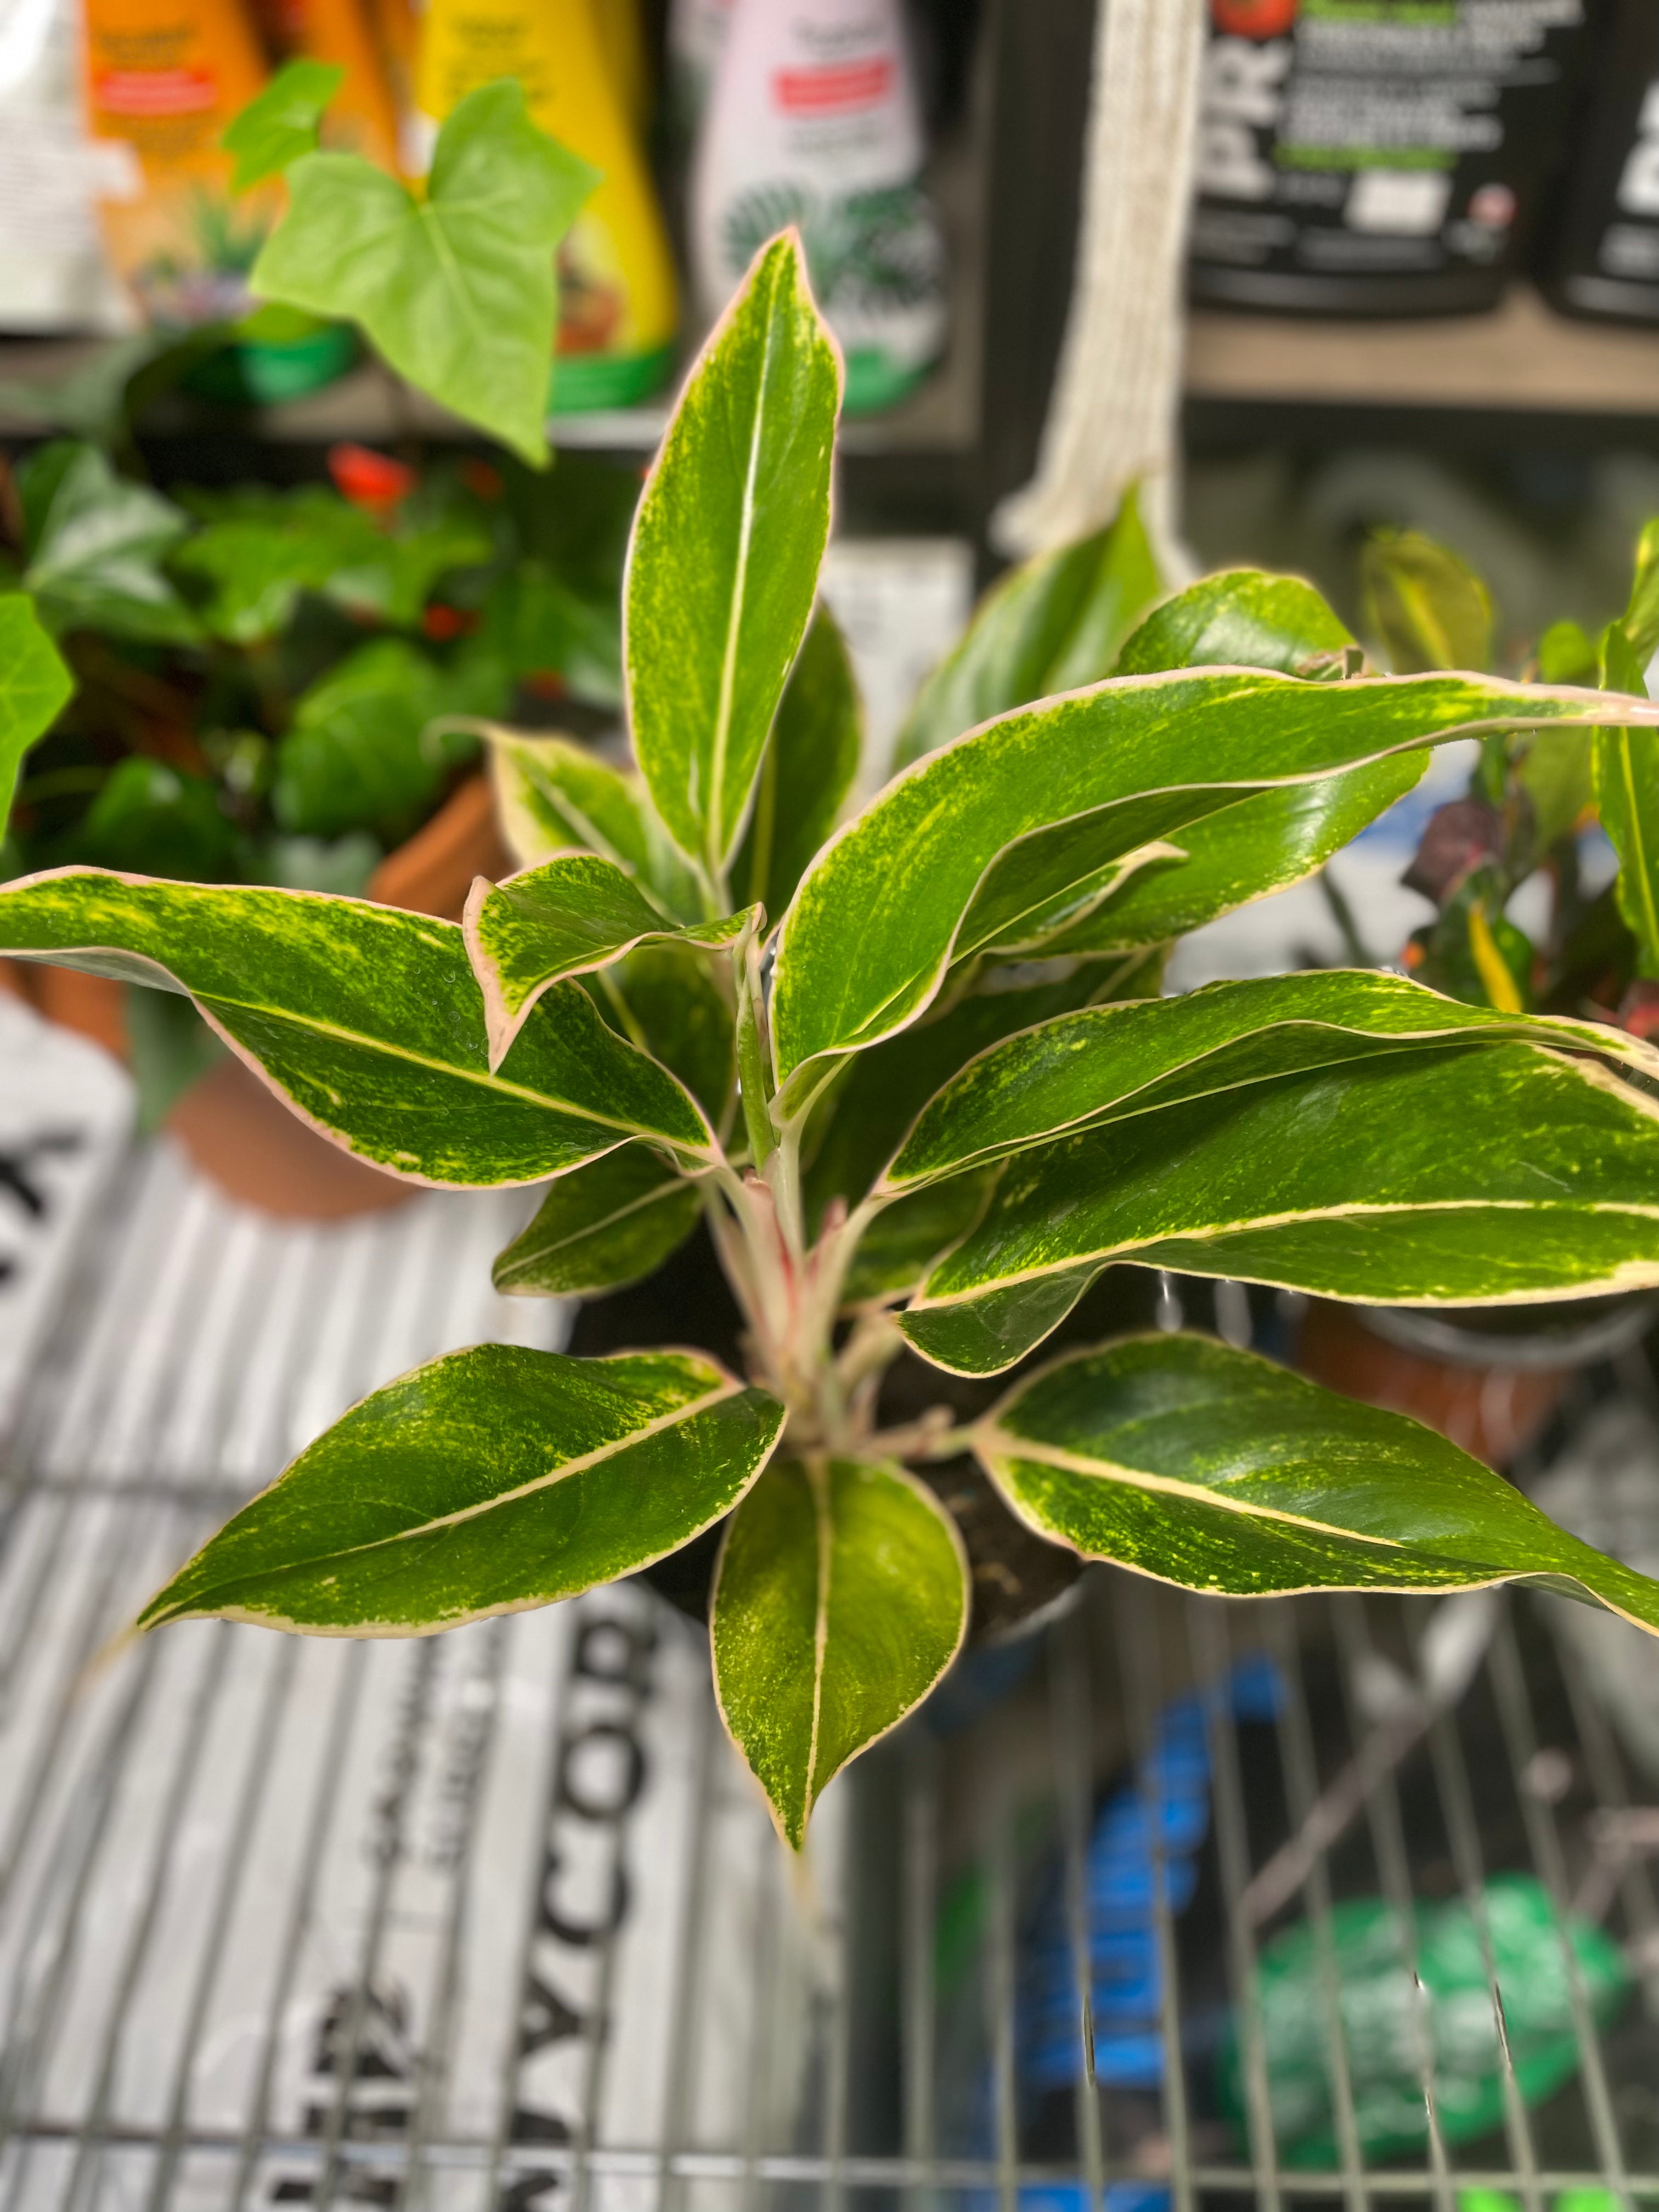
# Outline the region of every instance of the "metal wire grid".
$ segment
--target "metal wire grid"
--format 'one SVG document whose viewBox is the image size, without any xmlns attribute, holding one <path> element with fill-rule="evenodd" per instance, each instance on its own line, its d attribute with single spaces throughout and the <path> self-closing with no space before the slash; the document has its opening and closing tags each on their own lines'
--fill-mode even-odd
<svg viewBox="0 0 1659 2212">
<path fill-rule="evenodd" d="M 29 1407 L 0 1554 L 0 2212 L 363 2203 L 451 2208 L 904 2206 L 939 2212 L 1115 2202 L 1113 2187 L 1160 2183 L 1173 2203 L 1432 2201 L 1498 2188 L 1538 2212 L 1575 2187 L 1632 2203 L 1659 2197 L 1659 1906 L 1645 1858 L 1596 1856 L 1596 1838 L 1634 1832 L 1631 1777 L 1572 1650 L 1547 1635 L 1550 1600 L 1502 1603 L 1476 1681 L 1456 1706 L 1406 1727 L 1371 1694 L 1379 1669 L 1406 1680 L 1431 1607 L 1331 1601 L 1229 1606 L 1103 1575 L 1041 1642 L 1026 1680 L 975 1712 L 972 1674 L 951 1734 L 913 1725 L 831 1794 L 806 1871 L 787 1865 L 719 1734 L 697 1637 L 635 1587 L 420 1643 L 316 1643 L 198 1623 L 98 1657 L 141 1599 L 214 1519 L 361 1387 L 477 1328 L 464 1279 L 501 1234 L 501 1210 L 441 1203 L 368 1228 L 294 1237 L 232 1217 L 154 1155 L 127 1184 Z M 1432 2124 L 1422 2159 L 1366 2165 L 1338 2021 L 1333 1898 L 1462 1894 L 1482 1930 L 1482 1881 L 1501 1867 L 1529 1869 L 1561 1906 L 1599 1887 L 1643 1981 L 1625 2021 L 1603 2032 L 1574 1981 L 1575 2082 L 1529 2112 L 1502 2038 L 1503 2136 L 1460 2151 Z M 1286 1693 L 1267 1739 L 1212 1710 L 1212 1911 L 1176 1913 L 1155 1859 L 1163 2085 L 1130 2113 L 1088 2080 L 1039 2109 L 1022 2077 L 1017 2009 L 1035 1894 L 1059 1877 L 1084 2051 L 1089 1980 L 1087 1837 L 1103 1782 L 1149 1745 L 1164 1701 L 1252 1650 L 1274 1655 Z M 1254 1966 L 1271 1928 L 1302 1916 L 1314 1929 L 1340 2160 L 1334 2173 L 1285 2166 L 1272 2141 Z M 1243 2146 L 1215 2120 L 1202 2021 L 1224 1997 L 1237 2008 L 1249 2120 Z M 1297 1835 L 1305 1845 L 1287 1903 L 1258 1927 L 1249 1899 Z M 964 1968 L 941 1934 L 963 1889 L 977 1900 Z"/>
</svg>

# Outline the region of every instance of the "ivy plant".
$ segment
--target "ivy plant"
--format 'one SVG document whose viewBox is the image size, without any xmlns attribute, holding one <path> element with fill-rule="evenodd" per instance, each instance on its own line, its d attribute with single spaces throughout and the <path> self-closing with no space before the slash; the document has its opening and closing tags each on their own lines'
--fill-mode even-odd
<svg viewBox="0 0 1659 2212">
<path fill-rule="evenodd" d="M 1464 672 L 1376 676 L 1313 589 L 1288 577 L 1231 574 L 1158 605 L 1133 528 L 1025 572 L 996 595 L 912 722 L 914 760 L 851 819 L 839 820 L 858 748 L 857 702 L 841 642 L 817 599 L 842 370 L 788 234 L 768 244 L 690 375 L 635 516 L 625 579 L 625 689 L 636 772 L 557 737 L 493 732 L 506 821 L 529 861 L 450 925 L 317 891 L 190 884 L 72 866 L 0 889 L 0 948 L 185 992 L 230 1048 L 331 1140 L 417 1185 L 539 1188 L 539 1208 L 496 1264 L 503 1290 L 596 1297 L 648 1276 L 703 1222 L 744 1318 L 745 1373 L 671 1342 L 593 1359 L 490 1344 L 449 1354 L 370 1395 L 228 1522 L 150 1601 L 143 1626 L 209 1615 L 321 1634 L 411 1635 L 555 1600 L 647 1566 L 724 1522 L 708 1613 L 720 1710 L 792 1845 L 832 1777 L 924 1699 L 962 1646 L 970 1608 L 963 1545 L 927 1471 L 969 1449 L 1017 1517 L 1045 1540 L 1200 1590 L 1448 1589 L 1512 1579 L 1547 1584 L 1659 1631 L 1659 1587 L 1562 1534 L 1498 1476 L 1437 1435 L 1212 1341 L 1176 1333 L 1030 1358 L 1107 1267 L 1177 1269 L 1355 1300 L 1503 1304 L 1659 1283 L 1659 1053 L 1608 1024 L 1464 1002 L 1396 974 L 1326 970 L 1158 995 L 1164 951 L 1177 933 L 1305 875 L 1415 781 L 1433 744 L 1462 735 L 1618 726 L 1645 764 L 1659 714 L 1644 699 Z M 884 1416 L 883 1382 L 900 1356 L 1009 1385 L 981 1418 Z"/>
</svg>

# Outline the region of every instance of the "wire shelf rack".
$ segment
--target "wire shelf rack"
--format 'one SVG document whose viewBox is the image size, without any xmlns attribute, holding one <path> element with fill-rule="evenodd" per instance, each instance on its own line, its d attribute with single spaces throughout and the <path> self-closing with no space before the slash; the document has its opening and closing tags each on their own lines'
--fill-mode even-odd
<svg viewBox="0 0 1659 2212">
<path fill-rule="evenodd" d="M 1187 2212 L 1196 2206 L 1425 2203 L 1459 2212 L 1583 2212 L 1659 2200 L 1659 1808 L 1624 1754 L 1555 1599 L 1206 1601 L 1103 1571 L 1039 1638 L 972 1656 L 931 1707 L 829 1792 L 805 1863 L 788 1863 L 717 1726 L 701 1632 L 635 1583 L 426 1641 L 354 1644 L 197 1622 L 125 1643 L 122 1626 L 193 1542 L 362 1390 L 435 1352 L 491 1334 L 556 1345 L 568 1316 L 488 1291 L 488 1255 L 515 1228 L 523 1201 L 433 1197 L 347 1229 L 283 1230 L 234 1213 L 160 1147 L 133 1156 L 96 1224 L 13 1434 L 0 1530 L 0 2212 L 224 2212 L 283 2204 L 402 2206 L 426 2212 L 708 2212 L 817 2206 L 935 2212 Z M 1541 2093 L 1522 2039 L 1518 1984 L 1498 1985 L 1492 1877 L 1516 1874 L 1617 1945 L 1631 1987 L 1614 2014 L 1558 1923 L 1527 1974 L 1557 1990 L 1555 2086 Z M 1418 2113 L 1416 2142 L 1379 2150 L 1368 2115 L 1375 2056 L 1343 1984 L 1345 1911 L 1376 1899 L 1403 1950 L 1383 2040 Z M 1330 2146 L 1322 2165 L 1300 2162 L 1279 2123 L 1271 1960 L 1297 1928 Z M 1103 1965 L 1099 1914 L 1111 1807 L 1117 1833 L 1142 1838 L 1134 1995 Z M 1481 1965 L 1451 2032 L 1415 1949 L 1434 1911 L 1460 1912 Z M 1468 2138 L 1449 2112 L 1462 2038 L 1491 2054 L 1496 2124 Z M 1169 1800 L 1176 1720 L 1189 1757 L 1188 1829 L 1177 1838 Z"/>
</svg>

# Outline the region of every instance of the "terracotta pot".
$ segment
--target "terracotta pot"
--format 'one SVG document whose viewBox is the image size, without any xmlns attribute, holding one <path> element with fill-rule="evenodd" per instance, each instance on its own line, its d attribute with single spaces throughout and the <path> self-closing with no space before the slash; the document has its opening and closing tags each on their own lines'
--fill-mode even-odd
<svg viewBox="0 0 1659 2212">
<path fill-rule="evenodd" d="M 1655 1320 L 1656 1301 L 1644 1293 L 1629 1297 L 1556 1302 L 1526 1307 L 1436 1310 L 1314 1303 L 1303 1322 L 1297 1363 L 1313 1377 L 1352 1397 L 1413 1415 L 1494 1468 L 1504 1468 L 1539 1436 L 1557 1408 L 1573 1373 L 1636 1342 Z"/>
<path fill-rule="evenodd" d="M 228 1056 L 192 1086 L 167 1117 L 167 1126 L 201 1171 L 234 1199 L 269 1214 L 289 1218 L 332 1219 L 397 1206 L 413 1195 L 413 1187 L 330 1143 L 294 1115 L 240 1060 Z M 489 781 L 482 775 L 467 779 L 426 826 L 383 860 L 368 883 L 368 897 L 406 910 L 458 921 L 474 877 L 507 873 L 514 865 L 497 830 Z M 123 984 L 44 964 L 0 962 L 0 987 L 12 989 L 47 1017 L 126 1060 L 128 1046 Z"/>
</svg>

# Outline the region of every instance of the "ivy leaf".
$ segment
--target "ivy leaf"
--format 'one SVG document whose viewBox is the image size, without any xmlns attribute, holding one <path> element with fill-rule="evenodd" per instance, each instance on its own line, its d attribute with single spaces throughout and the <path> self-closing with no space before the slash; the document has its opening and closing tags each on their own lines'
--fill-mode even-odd
<svg viewBox="0 0 1659 2212">
<path fill-rule="evenodd" d="M 73 693 L 73 679 L 27 596 L 15 592 L 0 594 L 0 833 L 8 822 L 22 760 L 28 749 L 48 730 Z"/>
<path fill-rule="evenodd" d="M 237 161 L 231 187 L 237 194 L 286 169 L 301 156 L 318 149 L 322 116 L 344 79 L 343 68 L 303 57 L 289 62 L 276 72 L 261 92 L 240 112 L 225 131 L 221 143 Z"/>
<path fill-rule="evenodd" d="M 238 836 L 234 824 L 220 808 L 218 790 L 211 781 L 146 756 L 131 755 L 117 763 L 71 835 L 76 858 L 114 870 L 140 868 L 161 878 L 215 881 L 237 872 Z"/>
<path fill-rule="evenodd" d="M 795 1112 L 823 1078 L 808 1062 L 869 1045 L 907 1025 L 932 1000 L 953 963 L 1038 921 L 1058 932 L 1071 902 L 1084 914 L 1100 900 L 1126 857 L 1263 789 L 1299 787 L 1474 729 L 1607 719 L 1606 695 L 1452 676 L 1309 683 L 1263 672 L 1179 672 L 1117 680 L 1005 717 L 921 762 L 890 785 L 818 856 L 781 926 L 770 1012 L 784 1111 Z M 1645 727 L 1659 724 L 1659 708 L 1633 702 L 1620 708 L 1619 720 Z"/>
<path fill-rule="evenodd" d="M 683 852 L 702 866 L 711 885 L 722 879 L 741 835 L 766 739 L 811 613 L 830 517 L 831 460 L 842 385 L 841 360 L 811 299 L 798 237 L 790 231 L 763 248 L 695 367 L 650 474 L 636 514 L 626 580 L 624 651 L 630 719 L 637 755 L 658 811 Z"/>
<path fill-rule="evenodd" d="M 360 155 L 307 153 L 287 173 L 290 207 L 255 262 L 249 284 L 256 296 L 359 325 L 393 369 L 465 419 L 491 433 L 535 467 L 546 465 L 545 414 L 556 325 L 555 248 L 599 179 L 595 172 L 532 125 L 516 79 L 482 85 L 457 104 L 439 134 L 423 199 Z"/>
<path fill-rule="evenodd" d="M 629 1285 L 653 1273 L 691 1233 L 702 1212 L 699 1189 L 646 1147 L 630 1144 L 554 1182 L 532 1222 L 496 1257 L 491 1279 L 497 1291 L 512 1295 L 595 1297 Z"/>
<path fill-rule="evenodd" d="M 470 958 L 483 994 L 492 1071 L 505 1058 L 540 996 L 558 980 L 608 967 L 645 942 L 670 939 L 690 947 L 721 950 L 763 924 L 763 908 L 754 908 L 694 928 L 677 929 L 643 896 L 631 878 L 613 862 L 591 853 L 565 854 L 496 884 L 477 878 L 465 907 L 463 929 Z"/>
<path fill-rule="evenodd" d="M 734 884 L 773 915 L 783 913 L 802 875 L 830 835 L 858 769 L 863 743 L 863 714 L 852 665 L 841 631 L 826 607 L 819 605 L 787 684 L 763 757 L 752 817 L 732 873 Z"/>
<path fill-rule="evenodd" d="M 1164 586 L 1132 487 L 1111 523 L 1099 532 L 1013 568 L 986 593 L 962 640 L 924 684 L 896 742 L 893 759 L 896 770 L 1009 708 L 1098 681 L 1111 672 L 1125 635 Z"/>
<path fill-rule="evenodd" d="M 1340 1395 L 1267 1360 L 1201 1336 L 1132 1338 L 1062 1358 L 1019 1384 L 977 1425 L 974 1449 L 1014 1512 L 1041 1536 L 1193 1589 L 1248 1597 L 1319 1589 L 1454 1589 L 1521 1580 L 1601 1605 L 1651 1632 L 1659 1632 L 1659 1585 L 1560 1530 L 1502 1477 L 1416 1420 Z"/>
<path fill-rule="evenodd" d="M 981 1220 L 930 1275 L 899 1324 L 913 1344 L 934 1363 L 969 1374 L 998 1372 L 1042 1340 L 1110 1261 L 1249 1280 L 1364 1302 L 1480 1304 L 1597 1294 L 1659 1282 L 1659 1108 L 1601 1067 L 1520 1043 L 1377 1054 L 1170 1106 L 1093 1128 L 1011 1160 Z"/>
<path fill-rule="evenodd" d="M 445 718 L 474 715 L 501 704 L 494 667 L 465 660 L 444 668 L 406 641 L 387 638 L 365 644 L 328 671 L 295 701 L 292 724 L 276 745 L 270 805 L 279 825 L 289 834 L 331 838 L 360 829 L 374 830 L 389 847 L 404 839 L 430 811 L 452 772 L 472 757 L 477 742 L 467 728 L 444 725 Z"/>
<path fill-rule="evenodd" d="M 1514 1016 L 1449 998 L 1402 977 L 1370 971 L 1332 970 L 1218 983 L 1177 997 L 1096 1006 L 1057 1014 L 994 1043 L 969 1061 L 927 1103 L 876 1189 L 893 1194 L 1092 1127 L 1196 1097 L 1375 1055 L 1440 1050 L 1448 1044 L 1499 1040 L 1621 1058 L 1643 1073 L 1659 1079 L 1659 1050 L 1601 1023 Z"/>
<path fill-rule="evenodd" d="M 522 866 L 533 866 L 574 844 L 607 857 L 630 876 L 675 920 L 688 924 L 704 920 L 696 878 L 660 826 L 641 778 L 620 772 L 568 738 L 530 737 L 500 728 L 484 732 L 489 743 L 498 816 L 507 846 Z"/>
<path fill-rule="evenodd" d="M 0 950 L 125 981 L 186 991 L 216 1031 L 312 1126 L 358 1156 L 416 1183 L 476 1187 L 543 1182 L 643 1135 L 701 1168 L 714 1152 L 713 1135 L 695 1102 L 667 1071 L 606 1027 L 580 984 L 566 983 L 546 994 L 501 1071 L 490 1073 L 481 1001 L 458 926 L 361 901 L 277 890 L 173 884 L 68 868 L 0 885 Z"/>
<path fill-rule="evenodd" d="M 367 514 L 323 487 L 306 486 L 288 493 L 248 487 L 209 504 L 206 524 L 174 554 L 172 568 L 199 583 L 204 592 L 200 617 L 212 635 L 246 647 L 275 636 L 289 625 L 302 592 L 315 592 L 354 615 L 368 616 L 406 629 L 417 626 L 431 589 L 440 577 L 453 569 L 482 564 L 491 557 L 491 541 L 479 528 L 452 517 L 425 528 L 387 533 Z"/>
<path fill-rule="evenodd" d="M 1419 532 L 1378 531 L 1361 549 L 1360 568 L 1367 629 L 1383 642 L 1395 672 L 1405 674 L 1437 670 L 1465 669 L 1486 672 L 1492 665 L 1493 618 L 1492 599 L 1483 580 L 1457 556 Z"/>
<path fill-rule="evenodd" d="M 199 635 L 198 626 L 161 569 L 161 562 L 190 527 L 184 512 L 149 488 L 117 477 L 103 453 L 90 445 L 58 441 L 39 450 L 17 471 L 24 520 L 24 587 L 34 596 L 41 620 L 55 633 L 86 628 L 143 641 L 185 643 Z"/>
<path fill-rule="evenodd" d="M 628 1353 L 593 1361 L 490 1343 L 433 1361 L 364 1399 L 299 1456 L 279 1479 L 235 1516 L 143 1609 L 140 1627 L 185 1618 L 224 1617 L 308 1633 L 408 1636 L 550 1602 L 624 1575 L 676 1550 L 732 1509 L 765 1464 L 782 1425 L 783 1408 L 694 1352 Z"/>
<path fill-rule="evenodd" d="M 736 1513 L 721 1549 L 709 1611 L 716 1692 L 727 1729 L 761 1784 L 780 1834 L 799 1850 L 817 1802 L 833 1777 L 925 1698 L 960 1650 L 969 1616 L 967 1561 L 953 1522 L 931 1492 L 896 1466 L 837 1459 L 811 1463 L 786 1461 L 764 1474 Z"/>
</svg>

